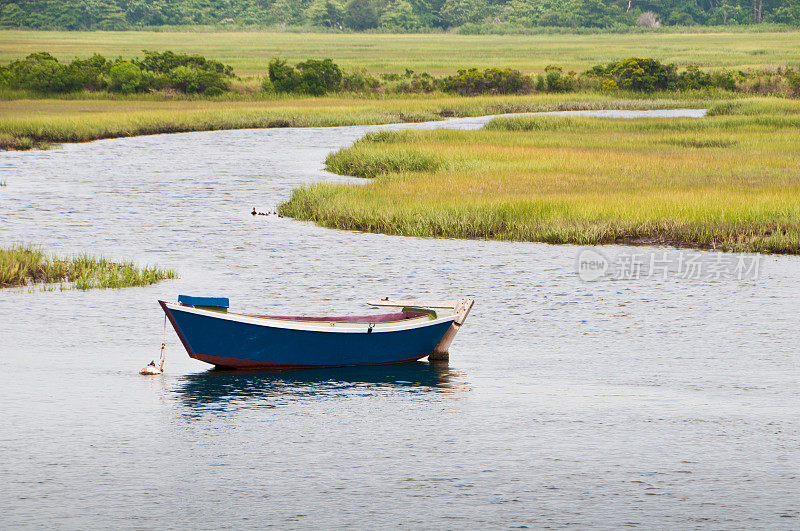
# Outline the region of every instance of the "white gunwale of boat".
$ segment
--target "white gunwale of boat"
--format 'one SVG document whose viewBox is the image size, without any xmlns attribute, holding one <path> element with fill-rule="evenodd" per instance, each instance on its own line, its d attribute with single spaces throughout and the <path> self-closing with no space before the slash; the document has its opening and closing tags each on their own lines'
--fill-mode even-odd
<svg viewBox="0 0 800 531">
<path fill-rule="evenodd" d="M 309 331 L 335 333 L 367 333 L 371 327 L 373 333 L 392 332 L 425 327 L 453 321 L 458 317 L 455 313 L 433 319 L 428 316 L 397 321 L 369 323 L 355 323 L 335 321 L 300 321 L 251 316 L 243 314 L 221 312 L 196 308 L 173 303 L 165 302 L 166 306 L 172 311 L 184 312 L 226 320 L 262 326 L 303 331 Z"/>
<path fill-rule="evenodd" d="M 400 307 L 419 308 L 442 309 L 449 309 L 453 310 L 459 305 L 460 300 L 446 301 L 430 301 L 408 300 L 390 300 L 387 299 L 383 300 L 369 301 L 367 304 L 374 306 L 385 307 Z"/>
</svg>

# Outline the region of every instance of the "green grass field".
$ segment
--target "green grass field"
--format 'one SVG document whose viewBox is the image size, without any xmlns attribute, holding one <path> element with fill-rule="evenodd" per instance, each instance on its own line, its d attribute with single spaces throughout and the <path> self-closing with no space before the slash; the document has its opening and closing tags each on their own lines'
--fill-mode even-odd
<svg viewBox="0 0 800 531">
<path fill-rule="evenodd" d="M 49 51 L 64 60 L 99 53 L 112 57 L 141 55 L 142 49 L 197 53 L 231 64 L 240 76 L 264 75 L 270 57 L 281 56 L 293 62 L 313 57 L 329 57 L 346 68 L 364 68 L 372 72 L 397 72 L 407 68 L 434 74 L 451 73 L 459 68 L 474 67 L 503 67 L 519 69 L 524 72 L 542 71 L 549 63 L 580 71 L 597 64 L 633 56 L 646 56 L 681 65 L 695 63 L 705 67 L 742 68 L 785 65 L 800 65 L 800 32 L 756 33 L 666 33 L 567 35 L 488 35 L 474 36 L 451 34 L 351 34 L 240 32 L 73 32 L 0 30 L 0 63 L 5 63 L 36 51 Z"/>
<path fill-rule="evenodd" d="M 408 131 L 372 134 L 328 158 L 327 168 L 338 173 L 375 178 L 366 186 L 320 184 L 299 188 L 280 213 L 335 228 L 425 237 L 477 238 L 583 244 L 620 243 L 658 243 L 742 251 L 800 253 L 800 101 L 763 98 L 717 104 L 708 118 L 615 120 L 579 117 L 534 117 L 496 118 L 482 131 Z"/>
</svg>

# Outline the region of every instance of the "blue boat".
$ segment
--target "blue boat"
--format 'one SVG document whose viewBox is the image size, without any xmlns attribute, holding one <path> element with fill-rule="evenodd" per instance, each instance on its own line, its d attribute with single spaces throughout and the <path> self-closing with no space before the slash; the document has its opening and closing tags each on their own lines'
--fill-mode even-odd
<svg viewBox="0 0 800 531">
<path fill-rule="evenodd" d="M 472 299 L 438 302 L 380 300 L 368 303 L 374 306 L 400 308 L 392 313 L 365 315 L 311 317 L 301 316 L 241 314 L 228 311 L 229 301 L 226 297 L 180 295 L 177 303 L 158 301 L 190 357 L 221 367 L 238 369 L 269 368 L 332 367 L 387 364 L 415 361 L 428 356 L 430 360 L 447 358 L 450 344 L 475 303 Z"/>
</svg>

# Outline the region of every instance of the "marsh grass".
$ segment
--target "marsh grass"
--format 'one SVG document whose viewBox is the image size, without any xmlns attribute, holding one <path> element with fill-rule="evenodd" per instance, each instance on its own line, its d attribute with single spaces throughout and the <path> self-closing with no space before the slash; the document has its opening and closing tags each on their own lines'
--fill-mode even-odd
<svg viewBox="0 0 800 531">
<path fill-rule="evenodd" d="M 131 262 L 117 263 L 111 262 L 103 258 L 95 258 L 85 254 L 76 255 L 66 259 L 61 259 L 30 246 L 17 246 L 0 249 L 0 288 L 39 284 L 70 283 L 75 289 L 84 290 L 95 288 L 118 288 L 150 285 L 165 279 L 177 278 L 177 273 L 170 269 L 163 269 L 156 266 L 138 267 Z"/>
<path fill-rule="evenodd" d="M 482 131 L 408 131 L 374 134 L 329 157 L 327 167 L 357 175 L 376 176 L 367 186 L 319 184 L 297 189 L 280 213 L 335 228 L 426 237 L 477 238 L 583 244 L 622 243 L 655 243 L 739 251 L 800 253 L 800 101 L 753 99 L 728 108 L 729 112 L 703 119 L 643 119 L 625 120 L 552 116 L 496 118 Z M 436 159 L 436 168 L 418 170 L 419 160 Z"/>
<path fill-rule="evenodd" d="M 756 27 L 741 28 L 662 28 L 660 32 L 636 34 L 586 34 L 494 35 L 354 33 L 304 33 L 256 31 L 212 31 L 193 28 L 189 31 L 54 31 L 0 30 L 0 62 L 5 63 L 45 49 L 64 60 L 100 53 L 109 57 L 140 57 L 143 49 L 187 53 L 198 53 L 231 65 L 238 76 L 263 76 L 272 57 L 279 56 L 293 64 L 311 57 L 329 57 L 346 69 L 365 69 L 370 72 L 402 72 L 406 68 L 433 74 L 453 73 L 460 68 L 514 68 L 526 73 L 543 71 L 549 64 L 559 64 L 566 70 L 578 71 L 625 57 L 651 57 L 680 65 L 697 64 L 705 68 L 722 68 L 741 69 L 800 64 L 800 31 L 769 31 L 752 34 Z"/>
<path fill-rule="evenodd" d="M 485 96 L 468 98 L 457 96 L 432 95 L 365 97 L 341 95 L 320 98 L 294 97 L 252 101 L 121 99 L 117 100 L 41 99 L 0 100 L 0 149 L 26 149 L 46 147 L 51 144 L 164 133 L 253 128 L 361 125 L 442 120 L 446 116 L 461 117 L 508 113 L 565 110 L 620 109 L 644 109 L 706 106 L 709 95 L 705 93 L 657 94 L 646 97 L 632 94 L 611 97 L 603 94 L 588 93 L 567 95 L 543 94 L 520 96 Z"/>
</svg>

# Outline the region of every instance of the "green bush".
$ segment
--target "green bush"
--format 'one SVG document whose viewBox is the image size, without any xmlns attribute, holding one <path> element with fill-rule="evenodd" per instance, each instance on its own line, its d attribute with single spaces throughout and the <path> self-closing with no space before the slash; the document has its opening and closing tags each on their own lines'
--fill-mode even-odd
<svg viewBox="0 0 800 531">
<path fill-rule="evenodd" d="M 713 85 L 722 89 L 730 91 L 736 91 L 736 77 L 734 73 L 730 71 L 724 70 L 726 71 L 715 72 L 711 74 L 712 80 Z"/>
<path fill-rule="evenodd" d="M 297 64 L 296 68 L 289 65 L 284 61 L 276 58 L 270 61 L 268 68 L 268 78 L 275 92 L 294 92 L 318 96 L 331 92 L 340 90 L 342 86 L 343 76 L 341 68 L 330 59 L 319 60 L 311 59 Z"/>
<path fill-rule="evenodd" d="M 563 70 L 560 66 L 550 65 L 545 68 L 544 83 L 544 90 L 551 93 L 564 93 L 573 91 L 575 86 L 575 72 L 570 72 L 566 75 L 563 74 Z"/>
<path fill-rule="evenodd" d="M 224 64 L 215 60 L 208 59 L 200 55 L 177 54 L 171 51 L 159 52 L 144 50 L 144 59 L 134 61 L 141 69 L 158 74 L 167 74 L 178 67 L 186 67 L 194 70 L 214 72 L 226 77 L 234 77 L 232 66 Z"/>
<path fill-rule="evenodd" d="M 360 70 L 356 70 L 343 74 L 341 82 L 341 90 L 348 92 L 368 92 L 377 91 L 381 86 L 380 80 L 365 71 L 362 69 Z"/>
<path fill-rule="evenodd" d="M 145 51 L 145 59 L 125 61 L 121 59 L 112 62 L 98 53 L 87 59 L 75 59 L 69 64 L 61 63 L 48 52 L 35 53 L 0 68 L 0 84 L 13 88 L 29 90 L 42 93 L 63 93 L 85 90 L 95 91 L 104 89 L 127 94 L 142 92 L 167 86 L 188 93 L 201 93 L 212 96 L 221 94 L 229 89 L 229 79 L 232 75 L 232 68 L 219 62 L 196 55 L 177 54 L 168 51 L 161 53 Z"/>
<path fill-rule="evenodd" d="M 623 89 L 647 92 L 674 90 L 695 90 L 711 88 L 718 88 L 731 91 L 742 90 L 745 85 L 749 92 L 758 75 L 752 72 L 742 72 L 736 73 L 725 70 L 717 72 L 705 72 L 696 65 L 690 65 L 678 75 L 676 64 L 664 64 L 654 59 L 630 58 L 623 61 L 609 63 L 605 65 L 598 65 L 585 72 L 585 79 L 595 80 L 582 85 L 606 91 Z M 777 78 L 782 76 L 782 72 L 776 72 Z"/>
<path fill-rule="evenodd" d="M 380 74 L 386 83 L 385 90 L 391 93 L 430 93 L 440 88 L 441 83 L 440 79 L 435 78 L 426 72 L 416 73 L 410 69 L 406 69 L 404 74 L 391 73 L 387 74 Z"/>
<path fill-rule="evenodd" d="M 275 58 L 270 61 L 268 68 L 268 78 L 273 88 L 277 92 L 294 92 L 299 80 L 299 75 L 293 66 L 287 64 L 285 60 Z"/>
<path fill-rule="evenodd" d="M 493 94 L 520 94 L 529 92 L 534 88 L 530 78 L 522 75 L 518 70 L 492 68 L 481 71 L 476 68 L 458 70 L 457 75 L 445 77 L 442 81 L 442 89 L 447 92 L 452 92 L 464 95 Z"/>
<path fill-rule="evenodd" d="M 70 74 L 73 79 L 75 84 L 86 90 L 100 90 L 106 87 L 106 82 L 104 77 L 109 71 L 113 63 L 103 56 L 99 54 L 95 54 L 87 59 L 75 59 L 70 63 L 68 67 Z"/>
<path fill-rule="evenodd" d="M 303 93 L 311 95 L 323 95 L 329 92 L 337 91 L 340 89 L 343 75 L 339 66 L 330 59 L 318 60 L 310 59 L 304 62 L 298 63 L 297 68 L 300 76 L 297 91 Z"/>
<path fill-rule="evenodd" d="M 800 96 L 800 73 L 792 69 L 786 69 L 785 74 L 787 80 L 793 91 L 795 96 Z"/>
<path fill-rule="evenodd" d="M 109 71 L 109 90 L 128 94 L 146 91 L 153 87 L 155 78 L 152 73 L 143 71 L 139 66 L 127 61 L 116 63 Z"/>
<path fill-rule="evenodd" d="M 587 71 L 587 75 L 614 80 L 619 88 L 642 92 L 653 92 L 661 90 L 670 90 L 674 89 L 678 81 L 677 67 L 673 64 L 664 64 L 657 60 L 649 58 L 639 58 L 633 57 L 617 62 L 612 62 L 605 65 L 598 65 Z"/>
<path fill-rule="evenodd" d="M 229 88 L 228 82 L 223 74 L 218 72 L 193 69 L 187 66 L 178 66 L 170 71 L 167 75 L 168 85 L 176 89 L 189 94 L 201 93 L 208 96 L 213 96 L 221 94 Z"/>
<path fill-rule="evenodd" d="M 714 86 L 714 81 L 709 73 L 701 71 L 697 65 L 689 65 L 678 77 L 676 83 L 676 87 L 681 90 L 693 90 L 706 88 Z"/>
<path fill-rule="evenodd" d="M 80 67 L 73 67 L 59 63 L 57 59 L 47 52 L 41 52 L 28 55 L 25 59 L 15 61 L 9 64 L 3 77 L 11 87 L 46 93 L 65 93 L 72 92 L 86 88 L 87 84 L 97 82 L 96 77 L 83 72 Z"/>
</svg>

